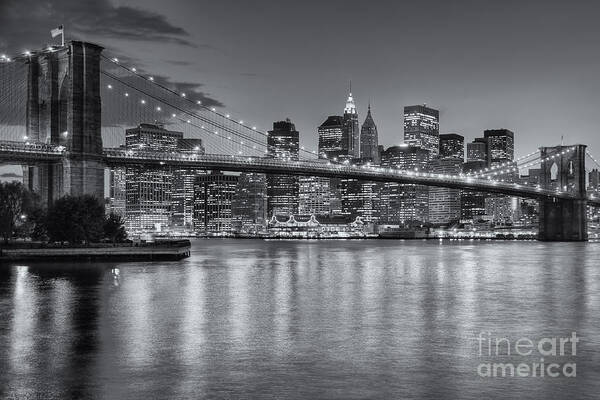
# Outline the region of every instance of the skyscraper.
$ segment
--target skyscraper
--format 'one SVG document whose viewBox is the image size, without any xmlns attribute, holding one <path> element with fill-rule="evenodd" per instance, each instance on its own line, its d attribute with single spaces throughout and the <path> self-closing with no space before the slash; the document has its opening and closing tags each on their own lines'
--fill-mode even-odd
<svg viewBox="0 0 600 400">
<path fill-rule="evenodd" d="M 298 179 L 296 176 L 284 175 L 274 175 L 272 174 L 267 176 L 267 188 L 268 204 L 267 209 L 269 217 L 275 214 L 289 215 L 297 213 L 298 207 Z M 292 161 L 293 160 L 298 160 L 299 154 L 299 132 L 295 129 L 295 125 L 288 119 L 284 121 L 273 122 L 273 130 L 269 131 L 267 141 L 269 157 Z"/>
<path fill-rule="evenodd" d="M 369 104 L 366 118 L 361 128 L 360 141 L 360 158 L 364 161 L 369 161 L 379 165 L 378 136 L 377 128 L 371 114 L 371 106 Z"/>
<path fill-rule="evenodd" d="M 319 140 L 318 144 L 320 157 L 335 160 L 340 159 L 340 156 L 344 154 L 343 141 L 344 124 L 342 116 L 329 116 L 318 128 L 318 134 Z"/>
<path fill-rule="evenodd" d="M 475 138 L 473 141 L 467 144 L 467 162 L 473 162 L 482 161 L 486 163 L 488 159 L 487 154 L 487 140 L 484 138 Z"/>
<path fill-rule="evenodd" d="M 194 227 L 196 232 L 201 233 L 218 233 L 231 232 L 233 229 L 232 203 L 237 186 L 238 176 L 234 175 L 226 175 L 218 171 L 213 171 L 209 174 L 197 176 L 194 185 Z"/>
<path fill-rule="evenodd" d="M 238 177 L 238 181 L 232 202 L 233 231 L 243 233 L 254 233 L 262 231 L 266 227 L 267 215 L 267 184 L 265 175 L 256 173 L 243 173 Z"/>
<path fill-rule="evenodd" d="M 464 160 L 464 136 L 454 133 L 450 133 L 448 134 L 440 134 L 439 157 L 442 159 L 453 159 Z"/>
<path fill-rule="evenodd" d="M 422 148 L 431 152 L 435 157 L 439 152 L 439 111 L 428 107 L 425 105 L 404 106 L 404 142 L 409 145 Z"/>
<path fill-rule="evenodd" d="M 429 187 L 429 208 L 428 212 L 429 222 L 433 224 L 444 225 L 460 220 L 461 195 L 459 189 L 454 189 L 438 187 Z M 439 157 L 431 161 L 431 171 L 440 174 L 444 174 L 457 175 L 462 172 L 462 165 L 464 161 L 464 137 L 454 133 L 440 135 L 439 153 Z"/>
<path fill-rule="evenodd" d="M 149 170 L 142 167 L 126 167 L 126 194 L 125 223 L 129 232 L 140 232 L 157 230 L 159 231 L 171 225 L 173 184 L 173 172 L 167 169 Z M 142 123 L 138 127 L 126 130 L 125 145 L 126 149 L 138 149 L 169 152 L 177 150 L 179 141 L 184 137 L 182 132 L 165 130 L 161 124 L 148 124 Z"/>
<path fill-rule="evenodd" d="M 514 133 L 506 129 L 484 130 L 484 137 L 487 147 L 487 158 L 488 166 L 493 166 L 510 161 L 514 161 Z M 518 200 L 507 195 L 495 195 L 486 197 L 485 201 L 486 205 L 486 214 L 494 223 L 501 224 L 507 224 L 512 223 L 513 217 L 513 211 L 516 207 Z M 513 181 L 517 179 L 518 173 L 507 173 L 497 177 L 509 181 Z"/>
<path fill-rule="evenodd" d="M 328 216 L 331 211 L 331 203 L 330 182 L 329 178 L 319 177 L 306 177 L 302 176 L 298 178 L 299 180 L 299 197 L 298 214 L 313 214 L 317 216 Z"/>
<path fill-rule="evenodd" d="M 343 152 L 342 156 L 348 159 L 360 158 L 360 136 L 358 115 L 352 94 L 350 89 L 344 110 L 343 119 L 343 133 L 342 142 Z"/>
<path fill-rule="evenodd" d="M 365 223 L 373 223 L 377 221 L 377 213 L 374 207 L 374 193 L 377 189 L 377 184 L 373 182 L 363 180 L 342 178 L 339 186 L 340 190 L 342 214 L 352 220 L 359 216 Z"/>
<path fill-rule="evenodd" d="M 491 167 L 495 164 L 514 160 L 514 134 L 512 131 L 505 129 L 496 129 L 492 130 L 484 130 L 484 137 L 487 143 L 487 149 L 488 163 Z"/>
<path fill-rule="evenodd" d="M 126 214 L 126 167 L 116 167 L 110 169 L 110 173 L 109 177 L 110 181 L 110 196 L 109 211 L 120 216 L 125 220 Z"/>
<path fill-rule="evenodd" d="M 473 222 L 485 214 L 485 198 L 488 196 L 485 193 L 467 190 L 461 190 L 461 219 L 465 222 Z M 462 171 L 464 173 L 470 173 L 480 171 L 486 167 L 487 162 L 483 160 L 477 160 L 473 161 L 468 161 L 463 164 Z"/>
<path fill-rule="evenodd" d="M 193 221 L 194 213 L 194 184 L 196 176 L 202 174 L 206 174 L 206 170 L 184 169 L 173 171 L 172 213 L 171 227 L 178 230 L 193 231 L 194 227 Z M 201 138 L 182 138 L 178 140 L 177 149 L 178 152 L 188 154 L 204 154 L 205 149 Z"/>
<path fill-rule="evenodd" d="M 459 222 L 461 215 L 461 190 L 439 187 L 429 187 L 429 222 L 433 224 L 444 225 L 454 222 Z M 446 174 L 457 175 L 462 172 L 463 159 L 459 158 L 448 157 L 436 159 L 431 162 L 431 172 L 441 174 Z"/>
<path fill-rule="evenodd" d="M 377 202 L 377 212 L 381 223 L 405 225 L 420 225 L 428 220 L 428 190 L 426 186 L 410 184 L 392 183 L 380 183 L 380 196 Z M 429 167 L 430 154 L 428 150 L 413 146 L 403 145 L 389 147 L 383 152 L 381 158 L 381 165 L 385 167 L 417 171 L 428 171 Z"/>
</svg>

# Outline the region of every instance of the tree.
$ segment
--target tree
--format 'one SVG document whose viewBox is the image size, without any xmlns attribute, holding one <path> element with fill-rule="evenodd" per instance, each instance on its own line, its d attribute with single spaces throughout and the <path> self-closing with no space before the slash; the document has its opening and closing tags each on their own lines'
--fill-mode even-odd
<svg viewBox="0 0 600 400">
<path fill-rule="evenodd" d="M 104 205 L 97 199 L 93 196 L 89 195 L 81 196 L 65 196 L 55 201 L 48 211 L 46 222 L 47 233 L 51 241 L 60 242 L 68 242 L 73 244 L 82 243 L 88 244 L 94 242 L 98 242 L 102 237 L 104 225 L 104 216 L 105 212 Z"/>
<path fill-rule="evenodd" d="M 0 234 L 6 243 L 12 237 L 18 225 L 22 224 L 27 218 L 27 213 L 36 206 L 37 199 L 35 195 L 27 190 L 21 182 L 6 182 L 0 184 Z"/>
<path fill-rule="evenodd" d="M 31 211 L 27 217 L 27 221 L 30 228 L 27 231 L 27 235 L 33 240 L 43 241 L 47 239 L 47 210 L 41 207 L 36 207 Z"/>
<path fill-rule="evenodd" d="M 127 238 L 127 234 L 124 226 L 124 222 L 122 218 L 118 214 L 111 213 L 106 219 L 104 223 L 104 234 L 105 238 L 109 239 L 113 244 L 119 242 L 123 242 Z"/>
</svg>

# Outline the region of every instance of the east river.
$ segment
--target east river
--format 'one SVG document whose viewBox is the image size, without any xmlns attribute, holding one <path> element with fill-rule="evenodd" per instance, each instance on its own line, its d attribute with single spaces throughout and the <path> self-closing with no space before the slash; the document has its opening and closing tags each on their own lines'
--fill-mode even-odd
<svg viewBox="0 0 600 400">
<path fill-rule="evenodd" d="M 288 399 L 599 399 L 600 391 L 600 243 L 575 243 L 363 240 L 359 241 L 281 241 L 212 239 L 193 241 L 192 257 L 178 262 L 134 263 L 75 263 L 0 265 L 0 398 L 17 399 Z M 509 346 L 488 349 L 488 342 L 480 338 L 504 338 L 512 344 L 521 337 L 536 343 L 544 338 L 567 338 L 575 331 L 578 338 L 576 353 L 568 354 L 542 357 L 535 346 L 531 356 L 519 355 Z M 541 357 L 547 365 L 556 361 L 559 376 L 482 376 L 482 363 L 539 363 Z M 565 376 L 561 368 L 567 363 L 576 364 L 576 376 Z"/>
</svg>

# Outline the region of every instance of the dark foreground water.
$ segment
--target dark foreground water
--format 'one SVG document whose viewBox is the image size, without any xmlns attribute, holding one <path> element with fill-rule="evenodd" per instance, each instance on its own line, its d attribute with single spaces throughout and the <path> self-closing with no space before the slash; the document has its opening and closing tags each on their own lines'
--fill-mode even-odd
<svg viewBox="0 0 600 400">
<path fill-rule="evenodd" d="M 473 399 L 496 398 L 546 399 L 599 399 L 600 391 L 600 243 L 470 242 L 396 241 L 268 241 L 216 239 L 195 241 L 192 258 L 179 262 L 104 264 L 33 264 L 0 266 L 0 398 L 35 399 L 99 398 L 103 399 L 202 398 Z M 576 377 L 479 377 L 478 365 L 488 362 L 540 362 L 539 352 L 527 357 L 508 355 L 505 346 L 498 356 L 488 357 L 486 345 L 480 357 L 478 336 L 497 338 L 539 340 L 545 337 L 568 337 L 574 330 L 580 339 L 576 355 L 545 357 L 545 362 L 576 362 Z"/>
</svg>

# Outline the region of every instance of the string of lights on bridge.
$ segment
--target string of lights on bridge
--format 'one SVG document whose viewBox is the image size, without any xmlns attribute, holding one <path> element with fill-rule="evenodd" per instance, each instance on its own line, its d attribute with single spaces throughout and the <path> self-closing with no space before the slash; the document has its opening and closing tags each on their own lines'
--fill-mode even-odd
<svg viewBox="0 0 600 400">
<path fill-rule="evenodd" d="M 264 146 L 264 144 L 254 141 L 254 145 L 248 143 L 243 140 L 236 140 L 230 135 L 221 133 L 217 130 L 210 130 L 207 126 L 195 123 L 192 119 L 184 118 L 176 113 L 171 113 L 170 117 L 188 125 L 193 126 L 211 135 L 214 135 L 231 142 L 251 150 L 257 151 L 259 150 L 258 146 Z M 161 105 L 157 105 L 152 108 L 157 115 L 162 115 L 163 109 Z M 182 114 L 186 114 L 190 117 L 197 118 L 193 113 L 179 108 L 179 110 Z M 147 100 L 144 98 L 140 98 L 138 104 L 142 106 L 149 105 Z M 129 92 L 122 92 L 123 97 L 132 99 L 132 97 Z M 106 89 L 114 90 L 114 85 L 108 84 Z M 247 138 L 248 142 L 253 142 L 252 138 Z M 179 107 L 171 105 L 168 107 L 177 108 Z M 242 155 L 242 151 L 238 151 L 238 155 Z M 111 76 L 112 79 L 119 80 L 112 76 Z M 269 151 L 265 149 L 264 152 L 266 153 Z M 134 88 L 132 89 L 136 90 L 138 89 Z"/>
<path fill-rule="evenodd" d="M 520 162 L 540 153 L 536 151 L 521 157 L 514 161 L 506 162 L 490 167 L 464 174 L 455 175 L 426 172 L 388 168 L 367 164 L 359 166 L 352 164 L 347 161 L 343 164 L 327 162 L 327 166 L 333 166 L 337 168 L 350 167 L 411 176 L 448 179 L 459 179 L 473 182 L 473 178 L 494 184 L 499 183 L 505 183 L 504 179 L 491 178 L 500 174 L 504 174 L 531 166 L 540 164 L 575 150 L 574 146 L 545 158 L 533 160 L 519 166 Z M 263 132 L 255 126 L 249 126 L 242 120 L 233 119 L 229 114 L 223 114 L 217 111 L 215 107 L 207 107 L 199 100 L 193 100 L 187 97 L 186 93 L 179 93 L 155 81 L 153 77 L 139 74 L 135 68 L 122 65 L 117 58 L 110 58 L 102 56 L 106 60 L 149 82 L 157 87 L 170 93 L 194 105 L 212 113 L 246 129 L 256 132 L 264 137 L 268 137 L 268 133 Z M 189 119 L 184 118 L 172 112 L 171 117 L 176 118 L 180 121 L 191 125 L 244 147 L 255 151 L 259 149 L 256 145 L 264 147 L 264 143 L 255 141 L 255 145 L 249 144 L 242 140 L 237 140 L 230 136 L 220 135 L 217 130 L 210 130 L 206 126 L 196 124 Z M 0 58 L 0 62 L 11 62 L 15 59 L 2 54 Z M 317 155 L 316 151 L 307 150 L 302 146 L 300 150 L 313 156 Z M 589 151 L 585 152 L 600 168 L 600 164 Z M 198 118 L 200 117 L 189 111 L 180 109 L 182 113 Z M 153 109 L 157 112 L 163 112 L 162 106 L 158 105 Z M 516 188 L 521 188 L 522 184 L 507 182 Z M 141 97 L 139 104 L 146 105 L 147 101 Z M 130 97 L 129 92 L 123 92 L 123 97 Z M 31 52 L 25 51 L 24 56 L 31 56 Z M 107 89 L 113 89 L 113 85 L 108 84 Z M 558 187 L 555 192 L 564 193 Z M 140 89 L 130 86 L 135 90 L 142 93 Z M 64 151 L 64 146 L 59 146 L 60 151 Z M 176 108 L 178 107 L 169 103 L 170 107 Z M 252 143 L 253 138 L 247 139 Z M 243 135 L 239 131 L 235 134 Z M 122 83 L 118 78 L 112 77 Z M 537 189 L 542 190 L 538 184 Z M 242 155 L 241 150 L 237 154 Z M 230 156 L 236 158 L 235 154 Z M 217 124 L 211 121 L 210 124 Z M 269 153 L 265 148 L 264 152 Z"/>
<path fill-rule="evenodd" d="M 520 169 L 518 163 L 531 157 L 535 155 L 539 155 L 539 151 L 534 151 L 513 161 L 509 161 L 489 167 L 486 167 L 479 170 L 473 171 L 466 173 L 466 175 L 471 176 L 481 176 L 494 173 L 496 170 L 504 168 L 508 166 L 517 164 L 517 167 L 512 167 L 510 171 L 514 171 Z M 526 164 L 522 166 L 522 168 L 530 165 L 534 165 L 539 162 L 533 162 L 533 164 Z"/>
<path fill-rule="evenodd" d="M 485 173 L 473 174 L 469 174 L 478 178 L 485 177 L 489 175 L 495 176 L 517 171 L 521 169 L 527 168 L 532 166 L 541 164 L 545 162 L 553 159 L 559 156 L 564 155 L 568 152 L 574 151 L 576 147 L 571 147 L 558 153 L 552 155 L 545 158 L 541 158 L 521 165 L 516 167 L 513 167 L 502 170 L 497 169 L 516 163 L 514 161 L 508 162 L 503 163 L 496 166 L 484 169 Z M 523 159 L 527 158 L 538 152 L 534 152 L 521 158 Z"/>
<path fill-rule="evenodd" d="M 188 102 L 195 107 L 201 108 L 218 116 L 226 119 L 232 123 L 249 130 L 251 130 L 267 138 L 269 134 L 254 126 L 250 126 L 241 119 L 239 120 L 232 118 L 230 114 L 224 114 L 220 112 L 214 107 L 209 107 L 205 105 L 199 100 L 194 100 L 188 97 L 186 93 L 179 93 L 155 81 L 153 76 L 140 74 L 135 67 L 131 67 L 124 65 L 115 57 L 112 58 L 102 55 L 103 58 L 113 64 L 118 66 L 140 78 L 143 79 L 159 88 L 168 92 Z M 302 145 L 299 150 L 314 157 L 317 155 L 317 151 L 313 150 L 308 150 Z M 237 144 L 244 145 L 243 141 L 238 142 L 231 138 L 231 141 Z M 268 153 L 267 149 L 264 153 Z"/>
<path fill-rule="evenodd" d="M 503 179 L 496 180 L 487 175 L 497 176 L 542 163 L 555 157 L 551 156 L 545 159 L 538 159 L 518 166 L 518 163 L 540 153 L 538 150 L 521 157 L 514 161 L 506 162 L 477 171 L 470 172 L 465 175 L 480 178 L 486 178 L 491 181 L 506 182 Z M 204 106 L 200 100 L 195 101 L 186 97 L 186 93 L 178 93 L 167 87 L 156 82 L 152 76 L 145 76 L 137 73 L 136 67 L 128 67 L 120 63 L 118 58 L 111 58 L 102 56 L 108 61 L 165 90 L 172 94 L 182 98 L 193 104 L 213 113 L 247 129 L 251 129 L 266 137 L 269 135 L 261 131 L 254 126 L 251 127 L 245 124 L 243 120 L 238 121 L 234 119 L 228 114 L 223 114 L 219 112 L 213 107 L 211 108 Z M 204 126 L 195 124 L 189 119 L 178 118 L 181 122 L 185 122 L 202 130 L 210 134 L 219 135 L 217 130 L 213 131 L 208 129 Z M 248 145 L 242 140 L 238 141 L 230 136 L 225 136 L 227 140 L 253 150 L 258 150 L 256 145 Z M 299 149 L 313 155 L 317 155 L 316 151 L 306 150 L 303 146 Z M 161 112 L 162 110 L 160 106 L 156 106 L 156 111 Z M 141 99 L 141 104 L 146 105 L 145 99 Z M 510 165 L 515 165 L 516 162 L 517 166 L 503 169 Z M 453 176 L 462 178 L 463 174 Z M 178 116 L 174 113 L 171 117 L 175 118 Z M 238 155 L 242 155 L 242 151 L 238 151 Z M 124 94 L 126 97 L 130 95 L 126 92 Z M 269 153 L 266 148 L 263 153 Z M 109 89 L 112 89 L 111 85 L 107 85 Z M 370 164 L 364 167 L 371 168 Z M 265 146 L 261 142 L 260 146 Z M 191 113 L 183 111 L 187 114 Z"/>
<path fill-rule="evenodd" d="M 161 89 L 186 101 L 193 105 L 225 119 L 234 124 L 257 133 L 267 138 L 269 134 L 253 126 L 249 125 L 241 119 L 239 120 L 232 118 L 230 114 L 225 114 L 220 112 L 214 107 L 209 107 L 205 105 L 199 100 L 189 99 L 186 93 L 179 93 L 155 81 L 153 76 L 140 74 L 135 67 L 131 67 L 124 65 L 115 57 L 111 58 L 101 54 L 102 58 Z M 247 141 L 256 143 L 253 145 L 249 145 L 243 140 L 237 140 L 230 136 L 220 135 L 218 131 L 214 131 L 209 129 L 204 126 L 194 124 L 190 119 L 179 119 L 182 121 L 198 128 L 227 140 L 251 150 L 258 151 L 260 146 L 265 148 L 266 144 L 252 139 L 251 137 L 246 137 Z M 17 57 L 10 57 L 5 54 L 0 54 L 0 61 L 5 62 L 10 62 L 21 56 L 29 57 L 33 54 L 30 50 L 26 50 Z M 317 156 L 317 151 L 307 149 L 302 145 L 299 150 L 304 153 L 313 157 Z M 185 110 L 180 110 L 185 114 L 192 115 L 197 118 L 201 117 Z M 39 51 L 55 51 L 56 47 L 49 47 Z M 140 104 L 145 105 L 147 100 L 141 99 Z M 129 96 L 129 92 L 124 92 L 125 97 Z M 156 111 L 161 111 L 161 107 L 157 106 Z M 133 90 L 141 91 L 138 88 L 132 87 Z M 108 85 L 108 89 L 112 89 L 112 85 Z M 242 136 L 240 132 L 233 133 Z M 266 148 L 263 153 L 269 153 Z M 112 78 L 119 81 L 114 75 Z M 209 122 L 210 123 L 216 125 L 215 123 Z M 173 115 L 174 118 L 178 116 Z"/>
</svg>

